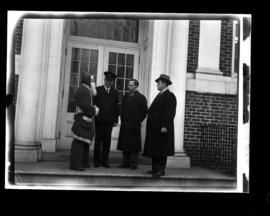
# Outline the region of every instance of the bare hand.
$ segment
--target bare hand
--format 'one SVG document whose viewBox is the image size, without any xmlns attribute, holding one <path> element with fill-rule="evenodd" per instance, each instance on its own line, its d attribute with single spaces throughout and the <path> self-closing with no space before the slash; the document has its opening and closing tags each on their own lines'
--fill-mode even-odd
<svg viewBox="0 0 270 216">
<path fill-rule="evenodd" d="M 161 129 L 161 133 L 167 133 L 167 128 L 163 127 Z"/>
</svg>

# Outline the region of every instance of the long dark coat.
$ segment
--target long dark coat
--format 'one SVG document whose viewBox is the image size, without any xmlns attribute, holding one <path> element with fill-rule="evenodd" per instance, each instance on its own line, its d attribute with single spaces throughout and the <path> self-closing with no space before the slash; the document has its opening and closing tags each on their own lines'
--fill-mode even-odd
<svg viewBox="0 0 270 216">
<path fill-rule="evenodd" d="M 127 93 L 122 99 L 121 110 L 121 124 L 118 141 L 117 149 L 122 151 L 129 152 L 137 152 L 141 151 L 141 124 L 144 119 L 145 119 L 147 112 L 147 102 L 145 96 L 141 94 L 137 91 L 138 92 L 135 92 L 133 96 L 129 96 Z"/>
<path fill-rule="evenodd" d="M 99 106 L 100 111 L 98 116 L 96 116 L 96 122 L 103 123 L 109 123 L 113 124 L 118 122 L 119 109 L 118 104 L 118 100 L 117 91 L 113 88 L 111 88 L 109 93 L 106 92 L 104 85 L 103 86 L 99 86 L 95 89 L 97 90 L 97 94 L 94 99 L 94 104 L 96 104 L 98 108 Z"/>
<path fill-rule="evenodd" d="M 147 157 L 159 157 L 170 156 L 174 155 L 174 119 L 176 111 L 176 104 L 177 104 L 175 95 L 167 89 L 161 94 L 156 97 L 152 103 L 148 111 L 147 123 L 146 130 L 146 137 L 144 150 L 143 155 Z M 168 129 L 168 133 L 160 133 L 162 126 Z"/>
</svg>

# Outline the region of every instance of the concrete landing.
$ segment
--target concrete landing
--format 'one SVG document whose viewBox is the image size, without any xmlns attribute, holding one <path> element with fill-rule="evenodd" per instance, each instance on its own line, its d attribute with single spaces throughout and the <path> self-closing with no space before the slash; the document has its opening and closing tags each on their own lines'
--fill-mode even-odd
<svg viewBox="0 0 270 216">
<path fill-rule="evenodd" d="M 166 175 L 158 179 L 153 179 L 147 172 L 151 166 L 147 165 L 140 165 L 137 170 L 121 169 L 117 167 L 120 164 L 112 164 L 112 168 L 89 168 L 82 172 L 70 170 L 68 162 L 53 162 L 43 161 L 45 162 L 31 163 L 24 163 L 20 162 L 15 165 L 15 177 L 16 185 L 31 186 L 58 186 L 66 188 L 67 186 L 78 188 L 93 189 L 108 188 L 115 189 L 119 188 L 141 190 L 161 190 L 165 189 L 172 190 L 192 191 L 201 190 L 206 191 L 211 190 L 233 190 L 236 186 L 236 180 L 235 178 L 209 169 L 197 167 L 191 167 L 190 169 L 180 168 L 166 168 Z"/>
</svg>

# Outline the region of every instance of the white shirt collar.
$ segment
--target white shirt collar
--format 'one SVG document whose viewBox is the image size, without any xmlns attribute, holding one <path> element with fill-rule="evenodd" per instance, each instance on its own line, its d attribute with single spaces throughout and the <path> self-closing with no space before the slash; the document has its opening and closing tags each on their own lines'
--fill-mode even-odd
<svg viewBox="0 0 270 216">
<path fill-rule="evenodd" d="M 164 89 L 159 93 L 161 94 L 168 89 L 168 87 Z"/>
<path fill-rule="evenodd" d="M 108 87 L 108 88 L 104 85 L 105 90 L 109 89 L 109 91 L 111 87 Z"/>
</svg>

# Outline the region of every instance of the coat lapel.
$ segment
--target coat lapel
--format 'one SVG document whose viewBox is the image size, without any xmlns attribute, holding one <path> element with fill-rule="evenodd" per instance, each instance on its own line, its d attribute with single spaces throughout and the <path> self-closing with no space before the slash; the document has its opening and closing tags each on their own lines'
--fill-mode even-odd
<svg viewBox="0 0 270 216">
<path fill-rule="evenodd" d="M 153 108 L 154 106 L 155 108 L 155 106 L 159 101 L 169 90 L 168 89 L 166 90 L 162 93 L 161 94 L 159 93 L 155 98 L 151 105 L 150 104 L 149 110 Z"/>
</svg>

